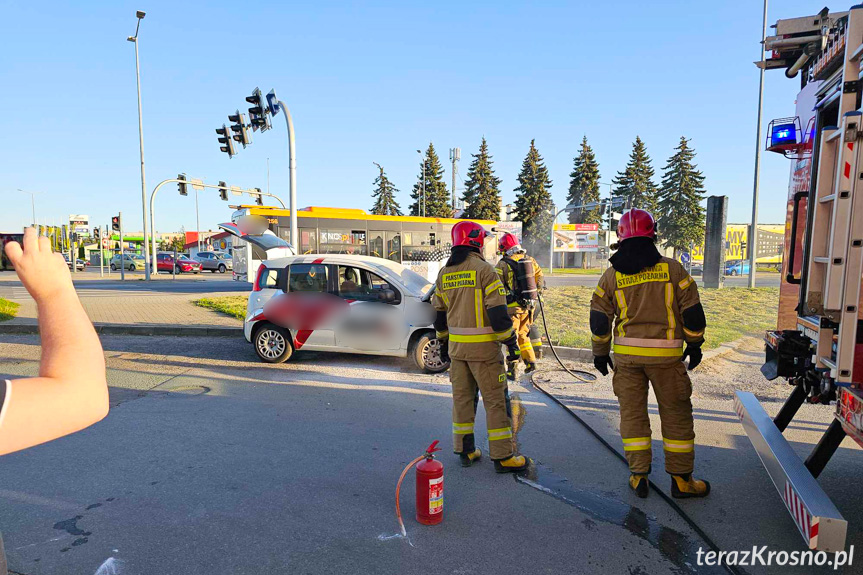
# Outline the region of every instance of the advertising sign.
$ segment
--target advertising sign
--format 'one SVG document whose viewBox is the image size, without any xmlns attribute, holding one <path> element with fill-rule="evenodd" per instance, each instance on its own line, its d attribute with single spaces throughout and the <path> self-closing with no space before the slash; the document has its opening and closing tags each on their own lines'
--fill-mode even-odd
<svg viewBox="0 0 863 575">
<path fill-rule="evenodd" d="M 495 228 L 500 235 L 507 233 L 511 233 L 517 237 L 520 244 L 522 241 L 522 222 L 518 221 L 503 221 L 496 224 Z"/>
<path fill-rule="evenodd" d="M 785 232 L 785 226 L 780 224 L 758 224 L 757 264 L 778 263 L 782 261 Z M 751 246 L 748 237 L 749 224 L 727 224 L 726 229 L 726 239 L 725 243 L 726 261 L 748 259 Z M 704 250 L 703 244 L 694 248 L 691 259 L 696 262 L 703 262 Z"/>
<path fill-rule="evenodd" d="M 69 215 L 69 227 L 70 233 L 76 233 L 80 236 L 89 236 L 89 215 Z"/>
<path fill-rule="evenodd" d="M 597 252 L 599 247 L 598 232 L 598 224 L 554 224 L 553 250 L 556 252 Z"/>
</svg>

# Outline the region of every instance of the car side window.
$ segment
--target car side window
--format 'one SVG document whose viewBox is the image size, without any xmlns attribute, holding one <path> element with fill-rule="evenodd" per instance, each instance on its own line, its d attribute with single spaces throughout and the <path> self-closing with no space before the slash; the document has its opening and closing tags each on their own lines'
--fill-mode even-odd
<svg viewBox="0 0 863 575">
<path fill-rule="evenodd" d="M 323 293 L 327 291 L 328 266 L 321 264 L 292 264 L 289 269 L 289 276 L 288 287 L 290 292 L 318 292 Z"/>
<path fill-rule="evenodd" d="M 395 304 L 401 303 L 401 295 L 400 291 L 386 280 L 374 273 L 369 271 L 365 271 L 370 288 L 370 292 L 375 301 L 381 301 L 381 292 L 384 290 L 391 290 L 394 295 L 394 299 L 386 303 Z"/>
<path fill-rule="evenodd" d="M 259 281 L 259 288 L 266 289 L 276 289 L 279 285 L 279 269 L 275 268 L 271 268 L 265 270 L 262 274 Z"/>
</svg>

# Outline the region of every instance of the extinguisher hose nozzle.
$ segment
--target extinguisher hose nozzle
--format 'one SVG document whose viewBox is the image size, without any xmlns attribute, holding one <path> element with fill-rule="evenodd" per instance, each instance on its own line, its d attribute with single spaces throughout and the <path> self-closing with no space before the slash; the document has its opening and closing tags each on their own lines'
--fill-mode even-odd
<svg viewBox="0 0 863 575">
<path fill-rule="evenodd" d="M 400 488 L 403 480 L 410 468 L 417 464 L 417 463 L 426 458 L 426 454 L 423 454 L 410 462 L 403 470 L 398 480 L 395 495 L 396 513 L 400 528 L 401 535 L 406 537 L 406 530 L 402 518 L 400 508 Z"/>
</svg>

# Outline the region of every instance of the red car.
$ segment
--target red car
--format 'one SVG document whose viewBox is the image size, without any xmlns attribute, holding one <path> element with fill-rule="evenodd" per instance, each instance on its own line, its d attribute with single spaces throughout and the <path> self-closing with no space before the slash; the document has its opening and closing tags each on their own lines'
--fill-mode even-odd
<svg viewBox="0 0 863 575">
<path fill-rule="evenodd" d="M 200 263 L 180 255 L 175 262 L 173 254 L 167 253 L 161 253 L 157 255 L 157 271 L 171 272 L 176 271 L 176 273 L 191 272 L 196 274 L 200 272 L 202 268 Z"/>
</svg>

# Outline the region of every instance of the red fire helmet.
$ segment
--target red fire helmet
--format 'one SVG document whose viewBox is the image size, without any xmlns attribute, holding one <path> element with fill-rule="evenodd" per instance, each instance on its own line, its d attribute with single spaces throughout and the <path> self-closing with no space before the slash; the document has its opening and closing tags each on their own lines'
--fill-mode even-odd
<svg viewBox="0 0 863 575">
<path fill-rule="evenodd" d="M 505 253 L 512 248 L 518 246 L 519 244 L 517 237 L 513 234 L 508 232 L 503 234 L 498 243 L 498 246 L 500 253 Z"/>
<path fill-rule="evenodd" d="M 636 237 L 644 237 L 653 238 L 656 233 L 655 221 L 652 215 L 644 210 L 635 208 L 623 214 L 619 222 L 617 233 L 620 241 Z"/>
<path fill-rule="evenodd" d="M 453 246 L 462 246 L 462 245 L 475 247 L 482 249 L 486 237 L 492 234 L 487 231 L 478 223 L 471 221 L 460 221 L 453 226 L 451 234 Z"/>
</svg>

